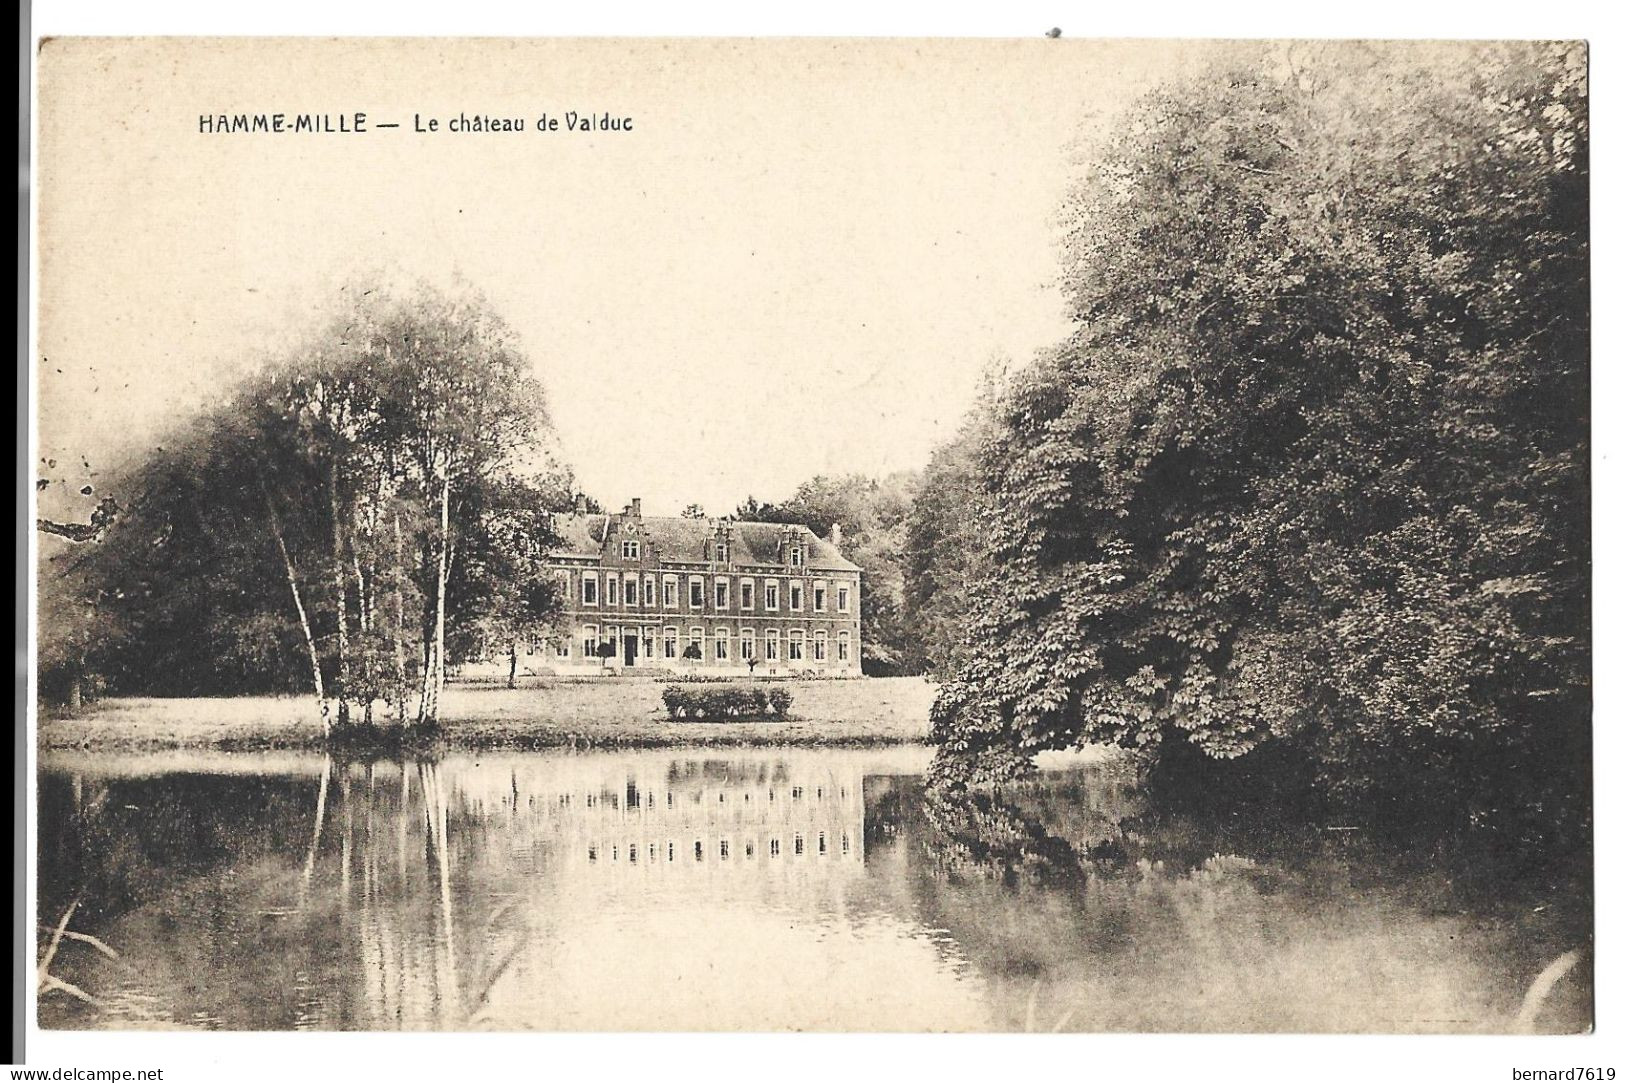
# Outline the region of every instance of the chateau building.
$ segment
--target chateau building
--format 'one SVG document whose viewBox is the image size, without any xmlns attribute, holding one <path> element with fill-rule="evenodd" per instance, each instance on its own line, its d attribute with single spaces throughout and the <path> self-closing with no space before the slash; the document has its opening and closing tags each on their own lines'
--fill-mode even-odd
<svg viewBox="0 0 1625 1083">
<path fill-rule="evenodd" d="M 779 676 L 802 673 L 836 677 L 860 675 L 859 567 L 841 555 L 839 525 L 824 540 L 804 526 L 710 518 L 644 517 L 638 498 L 618 513 L 557 515 L 553 526 L 564 541 L 547 559 L 565 597 L 564 634 L 530 641 L 519 664 L 528 672 L 591 673 L 608 667 L 664 669 L 702 674 Z"/>
</svg>

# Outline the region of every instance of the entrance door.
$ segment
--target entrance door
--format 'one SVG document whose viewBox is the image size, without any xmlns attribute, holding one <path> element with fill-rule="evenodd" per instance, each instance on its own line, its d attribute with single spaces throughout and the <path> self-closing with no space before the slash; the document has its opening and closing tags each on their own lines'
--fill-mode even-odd
<svg viewBox="0 0 1625 1083">
<path fill-rule="evenodd" d="M 622 635 L 622 643 L 624 662 L 625 666 L 630 667 L 635 666 L 635 659 L 638 653 L 637 638 L 636 634 Z"/>
</svg>

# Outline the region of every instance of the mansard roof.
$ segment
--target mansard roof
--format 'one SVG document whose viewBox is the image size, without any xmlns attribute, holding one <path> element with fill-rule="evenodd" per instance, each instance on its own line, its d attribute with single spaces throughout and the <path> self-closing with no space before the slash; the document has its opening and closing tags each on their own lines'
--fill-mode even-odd
<svg viewBox="0 0 1625 1083">
<path fill-rule="evenodd" d="M 807 547 L 806 568 L 824 571 L 859 571 L 858 566 L 843 556 L 836 547 L 804 526 L 731 520 L 732 564 L 781 564 L 778 551 L 780 533 L 787 529 L 794 531 Z M 709 562 L 708 547 L 714 537 L 719 520 L 672 517 L 643 516 L 640 520 L 643 539 L 654 547 L 663 561 L 701 563 Z M 554 515 L 554 528 L 563 540 L 553 553 L 560 556 L 598 558 L 611 516 L 606 514 L 571 514 Z"/>
</svg>

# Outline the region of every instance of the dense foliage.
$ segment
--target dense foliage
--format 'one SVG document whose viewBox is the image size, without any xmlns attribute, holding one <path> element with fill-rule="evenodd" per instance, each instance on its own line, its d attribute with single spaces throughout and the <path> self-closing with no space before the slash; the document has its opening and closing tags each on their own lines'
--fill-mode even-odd
<svg viewBox="0 0 1625 1083">
<path fill-rule="evenodd" d="M 1246 63 L 1205 72 L 1148 97 L 1104 160 L 1079 182 L 1067 207 L 1068 290 L 1076 333 L 1016 374 L 991 404 L 990 418 L 928 472 L 921 489 L 960 483 L 980 492 L 971 550 L 971 598 L 954 632 L 967 644 L 933 711 L 941 779 L 1000 779 L 1024 773 L 1035 750 L 1102 741 L 1152 751 L 1165 762 L 1257 760 L 1296 765 L 1307 785 L 1329 799 L 1515 830 L 1583 820 L 1589 782 L 1588 126 L 1583 48 L 1533 45 L 1357 47 L 1318 57 L 1264 47 Z"/>
<path fill-rule="evenodd" d="M 558 610 L 555 587 L 540 563 L 553 538 L 547 508 L 568 506 L 570 481 L 545 468 L 537 450 L 547 420 L 540 388 L 506 327 L 478 298 L 418 288 L 360 291 L 286 353 L 268 359 L 243 384 L 115 481 L 123 511 L 97 539 L 59 549 L 42 562 L 42 655 L 43 684 L 77 685 L 90 675 L 123 693 L 202 695 L 297 689 L 313 693 L 325 725 L 344 724 L 356 704 L 364 721 L 381 702 L 403 721 L 432 724 L 448 663 L 508 641 Z"/>
<path fill-rule="evenodd" d="M 861 568 L 860 611 L 863 673 L 876 677 L 920 672 L 924 661 L 918 636 L 907 614 L 904 596 L 904 556 L 907 543 L 907 523 L 913 499 L 914 475 L 902 472 L 879 480 L 859 474 L 832 477 L 820 475 L 800 485 L 789 499 L 777 504 L 748 499 L 735 510 L 741 520 L 803 524 L 821 537 L 829 537 L 834 526 L 841 526 L 841 553 Z"/>
</svg>

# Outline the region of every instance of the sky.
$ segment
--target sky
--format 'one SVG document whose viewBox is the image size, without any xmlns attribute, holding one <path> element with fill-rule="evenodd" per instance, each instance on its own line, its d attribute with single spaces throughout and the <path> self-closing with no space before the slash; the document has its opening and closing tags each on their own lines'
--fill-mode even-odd
<svg viewBox="0 0 1625 1083">
<path fill-rule="evenodd" d="M 335 290 L 376 268 L 477 286 L 514 328 L 547 391 L 561 455 L 585 490 L 612 507 L 639 496 L 650 513 L 674 513 L 691 502 L 725 513 L 748 495 L 776 501 L 816 474 L 914 470 L 955 430 L 988 362 L 1024 360 L 1067 330 L 1058 278 L 1057 212 L 1068 183 L 1085 170 L 1093 143 L 1142 89 L 1195 63 L 1204 46 L 1150 41 L 262 41 L 56 40 L 40 56 L 39 450 L 68 486 L 138 454 L 229 382 L 248 358 L 305 324 Z M 362 112 L 370 118 L 363 134 L 199 133 L 200 114 Z M 458 114 L 524 118 L 524 133 L 453 133 L 444 129 Z M 631 118 L 631 130 L 585 133 L 562 130 L 567 112 Z M 561 131 L 536 131 L 542 113 L 559 119 Z"/>
</svg>

